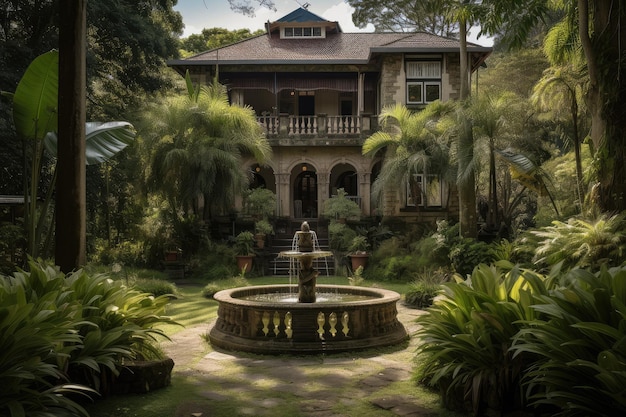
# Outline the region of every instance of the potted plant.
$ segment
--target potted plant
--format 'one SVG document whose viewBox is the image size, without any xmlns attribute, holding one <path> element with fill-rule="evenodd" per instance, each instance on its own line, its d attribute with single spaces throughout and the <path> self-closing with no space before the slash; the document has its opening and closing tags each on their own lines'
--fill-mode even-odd
<svg viewBox="0 0 626 417">
<path fill-rule="evenodd" d="M 335 219 L 341 223 L 345 223 L 348 218 L 352 219 L 354 218 L 359 219 L 361 214 L 361 210 L 358 204 L 347 197 L 347 193 L 343 188 L 339 188 L 336 195 L 330 198 L 324 202 L 324 206 L 323 215 L 328 218 Z"/>
<path fill-rule="evenodd" d="M 243 197 L 243 208 L 244 214 L 248 215 L 257 220 L 270 218 L 274 214 L 276 206 L 276 195 L 270 190 L 261 187 L 259 188 L 251 189 L 246 192 Z"/>
<path fill-rule="evenodd" d="M 265 241 L 266 236 L 273 233 L 273 228 L 272 224 L 268 220 L 264 218 L 255 222 L 255 235 L 257 247 L 260 249 L 264 249 Z"/>
<path fill-rule="evenodd" d="M 355 271 L 360 267 L 363 268 L 366 266 L 369 255 L 367 251 L 370 245 L 366 237 L 367 236 L 359 235 L 354 237 L 349 247 L 352 270 Z"/>
<path fill-rule="evenodd" d="M 254 236 L 251 231 L 243 231 L 236 236 L 235 241 L 234 247 L 236 255 L 238 268 L 240 271 L 245 269 L 245 272 L 251 272 L 253 259 L 255 255 L 253 250 L 255 241 Z"/>
</svg>

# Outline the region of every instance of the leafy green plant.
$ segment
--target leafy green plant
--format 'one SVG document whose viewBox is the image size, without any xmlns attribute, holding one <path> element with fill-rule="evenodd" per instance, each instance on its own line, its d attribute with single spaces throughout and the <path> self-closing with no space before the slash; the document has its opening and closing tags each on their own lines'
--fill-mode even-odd
<svg viewBox="0 0 626 417">
<path fill-rule="evenodd" d="M 244 255 L 242 256 L 253 254 L 254 250 L 253 251 L 255 241 L 254 236 L 251 231 L 242 231 L 236 236 L 234 245 L 234 249 L 237 255 Z"/>
<path fill-rule="evenodd" d="M 91 394 L 91 390 L 84 386 L 67 383 L 67 377 L 63 369 L 58 366 L 63 357 L 71 353 L 81 342 L 80 336 L 74 332 L 74 318 L 79 306 L 65 301 L 72 296 L 64 287 L 63 276 L 52 268 L 36 269 L 31 275 L 17 274 L 13 277 L 0 277 L 0 369 L 0 383 L 3 387 L 0 393 L 0 414 L 8 416 L 41 415 L 57 415 L 61 416 L 78 415 L 86 416 L 87 412 L 66 394 Z"/>
<path fill-rule="evenodd" d="M 557 416 L 613 416 L 626 414 L 626 398 L 623 393 L 626 382 L 626 268 L 622 267 L 611 270 L 604 269 L 596 274 L 578 269 L 565 274 L 560 281 L 562 285 L 549 294 L 538 294 L 532 309 L 537 312 L 537 318 L 529 321 L 513 340 L 512 351 L 516 357 L 530 354 L 539 357 L 528 372 L 525 382 L 532 404 L 538 407 L 547 407 Z"/>
<path fill-rule="evenodd" d="M 619 266 L 626 258 L 626 230 L 625 216 L 621 214 L 612 216 L 601 216 L 593 221 L 579 218 L 570 218 L 567 222 L 553 221 L 551 225 L 530 233 L 535 236 L 536 241 L 534 261 L 541 265 L 553 265 L 562 261 L 564 270 L 576 267 L 590 267 L 597 268 L 602 265 Z M 532 241 L 526 243 L 533 245 Z"/>
<path fill-rule="evenodd" d="M 336 195 L 328 199 L 324 203 L 324 208 L 322 214 L 329 219 L 356 219 L 360 218 L 361 210 L 358 204 L 347 197 L 347 193 L 343 188 L 339 188 Z"/>
<path fill-rule="evenodd" d="M 365 279 L 362 274 L 363 272 L 363 266 L 360 266 L 354 270 L 353 275 L 348 277 L 348 281 L 350 285 L 355 286 L 357 286 L 362 285 Z"/>
<path fill-rule="evenodd" d="M 206 285 L 202 290 L 202 295 L 206 298 L 211 298 L 218 292 L 222 290 L 226 289 L 249 286 L 250 285 L 249 281 L 245 277 L 243 273 L 237 276 L 212 282 Z"/>
<path fill-rule="evenodd" d="M 251 216 L 256 219 L 266 219 L 274 214 L 276 206 L 276 196 L 274 192 L 262 187 L 250 189 L 245 192 L 243 196 L 243 213 Z"/>
<path fill-rule="evenodd" d="M 418 334 L 423 343 L 419 348 L 418 360 L 424 365 L 420 370 L 420 379 L 431 386 L 439 388 L 447 407 L 455 409 L 471 409 L 476 416 L 488 408 L 497 410 L 518 409 L 523 407 L 524 395 L 520 388 L 523 372 L 533 359 L 526 354 L 514 355 L 510 350 L 512 339 L 523 325 L 524 321 L 533 320 L 537 314 L 533 308 L 534 294 L 547 294 L 542 276 L 527 270 L 520 270 L 505 262 L 493 266 L 479 265 L 465 281 L 457 276 L 457 282 L 445 283 L 441 286 L 442 291 L 426 315 L 417 318 L 422 327 Z"/>
<path fill-rule="evenodd" d="M 437 269 L 431 269 L 419 274 L 419 278 L 409 285 L 409 289 L 405 292 L 404 301 L 405 305 L 415 308 L 424 309 L 432 305 L 433 301 L 441 289 L 441 284 L 449 281 L 452 274 L 450 271 L 443 268 L 439 268 Z"/>
<path fill-rule="evenodd" d="M 348 248 L 348 251 L 352 253 L 361 254 L 366 253 L 370 246 L 367 237 L 362 235 L 357 235 L 352 239 Z"/>
<path fill-rule="evenodd" d="M 133 288 L 141 292 L 150 294 L 155 297 L 162 296 L 167 296 L 174 297 L 178 291 L 175 284 L 164 280 L 156 279 L 136 279 L 133 284 Z"/>
<path fill-rule="evenodd" d="M 494 257 L 492 249 L 488 243 L 471 239 L 462 239 L 461 241 L 454 245 L 450 252 L 450 260 L 456 272 L 463 276 L 470 274 L 475 267 L 482 263 L 489 264 L 494 261 Z"/>
<path fill-rule="evenodd" d="M 255 232 L 259 234 L 268 235 L 273 233 L 274 231 L 272 224 L 266 219 L 262 219 L 255 222 Z"/>
<path fill-rule="evenodd" d="M 353 238 L 356 236 L 356 232 L 347 225 L 342 223 L 332 221 L 328 226 L 329 236 L 329 245 L 331 249 L 338 251 L 343 252 L 347 251 Z"/>
</svg>

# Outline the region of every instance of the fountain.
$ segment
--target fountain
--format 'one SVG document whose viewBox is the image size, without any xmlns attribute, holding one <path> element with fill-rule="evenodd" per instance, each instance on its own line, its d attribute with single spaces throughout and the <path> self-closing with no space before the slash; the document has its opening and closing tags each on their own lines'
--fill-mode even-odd
<svg viewBox="0 0 626 417">
<path fill-rule="evenodd" d="M 319 273 L 313 266 L 314 259 L 330 257 L 333 252 L 320 250 L 315 232 L 310 229 L 307 222 L 303 222 L 301 229 L 295 233 L 291 251 L 280 252 L 279 256 L 289 258 L 297 262 L 298 285 L 273 285 L 245 287 L 220 291 L 213 297 L 219 302 L 218 319 L 209 334 L 210 343 L 218 348 L 256 353 L 318 353 L 351 351 L 400 344 L 409 338 L 406 331 L 397 318 L 396 304 L 400 298 L 399 294 L 387 290 L 361 287 L 315 284 Z"/>
</svg>

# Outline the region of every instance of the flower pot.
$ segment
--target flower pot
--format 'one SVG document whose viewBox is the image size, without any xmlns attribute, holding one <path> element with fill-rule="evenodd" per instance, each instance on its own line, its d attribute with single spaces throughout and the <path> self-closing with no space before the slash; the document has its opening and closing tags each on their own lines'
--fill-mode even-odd
<svg viewBox="0 0 626 417">
<path fill-rule="evenodd" d="M 367 264 L 368 259 L 370 254 L 366 253 L 361 253 L 363 254 L 353 254 L 348 256 L 350 256 L 352 269 L 354 271 L 361 265 L 364 269 Z"/>
<path fill-rule="evenodd" d="M 246 273 L 251 272 L 254 255 L 237 255 L 236 258 L 237 259 L 238 271 L 242 271 L 245 267 L 245 271 Z"/>
<path fill-rule="evenodd" d="M 165 254 L 165 261 L 169 262 L 173 262 L 178 260 L 178 252 L 176 251 L 166 251 Z"/>
<path fill-rule="evenodd" d="M 256 244 L 259 249 L 263 249 L 265 245 L 265 239 L 266 235 L 264 234 L 255 234 Z"/>
</svg>

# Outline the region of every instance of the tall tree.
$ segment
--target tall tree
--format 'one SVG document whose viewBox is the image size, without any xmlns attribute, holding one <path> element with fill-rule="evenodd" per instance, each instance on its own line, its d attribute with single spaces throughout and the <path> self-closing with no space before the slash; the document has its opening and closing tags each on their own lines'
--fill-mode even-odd
<svg viewBox="0 0 626 417">
<path fill-rule="evenodd" d="M 347 0 L 354 9 L 352 20 L 359 27 L 364 27 L 371 22 L 375 27 L 376 31 L 409 32 L 425 32 L 441 36 L 456 37 L 458 33 L 457 24 L 445 19 L 445 10 L 451 6 L 451 0 L 430 0 L 426 1 L 404 0 L 390 0 L 386 1 L 372 0 Z"/>
<path fill-rule="evenodd" d="M 258 30 L 252 33 L 251 33 L 249 29 L 242 29 L 231 31 L 221 28 L 204 28 L 200 34 L 193 34 L 186 38 L 181 39 L 181 47 L 186 54 L 198 53 L 213 49 L 236 42 L 254 36 L 260 35 L 265 32 L 262 30 Z"/>
<path fill-rule="evenodd" d="M 382 130 L 376 132 L 365 140 L 362 151 L 364 155 L 372 157 L 384 154 L 384 158 L 380 174 L 374 184 L 374 193 L 379 195 L 385 190 L 401 191 L 407 183 L 413 196 L 424 195 L 424 191 L 417 180 L 417 175 L 436 176 L 447 182 L 454 181 L 455 168 L 451 165 L 450 150 L 450 142 L 437 132 L 437 125 L 436 121 L 453 110 L 452 105 L 436 102 L 430 104 L 423 110 L 419 112 L 414 112 L 401 105 L 385 108 L 381 113 Z"/>
<path fill-rule="evenodd" d="M 86 14 L 87 0 L 60 0 L 60 14 L 62 18 L 60 26 L 59 47 L 59 92 L 58 96 L 59 114 L 59 136 L 63 139 L 59 141 L 58 154 L 59 163 L 58 174 L 59 181 L 63 186 L 57 190 L 56 244 L 55 259 L 62 271 L 68 273 L 85 265 L 86 261 L 86 176 L 85 133 L 86 111 L 85 97 L 86 85 Z"/>
<path fill-rule="evenodd" d="M 193 89 L 188 78 L 189 93 L 184 96 L 171 96 L 147 109 L 140 133 L 143 139 L 147 158 L 147 184 L 150 189 L 160 194 L 168 203 L 172 222 L 176 228 L 191 212 L 206 220 L 210 220 L 211 209 L 226 210 L 232 207 L 235 196 L 246 188 L 248 181 L 247 173 L 241 163 L 242 156 L 251 155 L 261 164 L 271 156 L 271 148 L 262 133 L 250 108 L 230 105 L 224 87 L 218 84 Z M 203 199 L 205 212 L 199 213 L 199 203 Z"/>
</svg>

